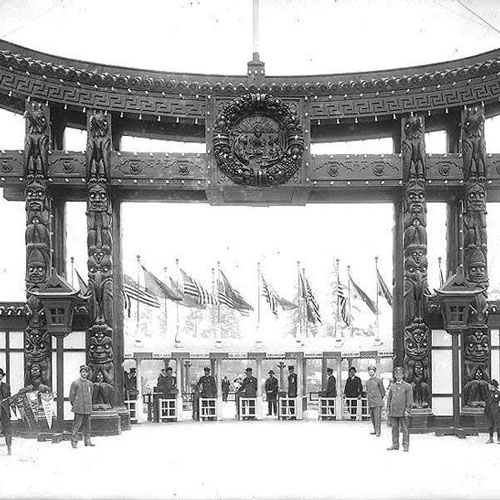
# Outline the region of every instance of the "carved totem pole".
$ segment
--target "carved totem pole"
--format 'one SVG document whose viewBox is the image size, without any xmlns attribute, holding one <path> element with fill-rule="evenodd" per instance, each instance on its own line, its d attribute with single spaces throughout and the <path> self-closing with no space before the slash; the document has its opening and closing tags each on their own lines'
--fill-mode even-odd
<svg viewBox="0 0 500 500">
<path fill-rule="evenodd" d="M 488 283 L 487 260 L 486 193 L 487 170 L 486 165 L 486 147 L 484 135 L 484 109 L 481 105 L 462 110 L 462 152 L 465 187 L 463 217 L 463 255 L 464 273 L 469 282 L 485 290 L 474 298 L 469 319 L 469 327 L 463 335 L 462 405 L 467 408 L 484 407 L 488 390 L 488 382 L 490 378 L 490 340 L 487 311 L 487 291 Z"/>
<path fill-rule="evenodd" d="M 404 352 L 405 380 L 413 386 L 414 408 L 427 408 L 431 406 L 430 375 L 430 330 L 424 319 L 424 295 L 427 290 L 427 248 L 425 167 L 424 117 L 419 115 L 402 118 L 403 199 L 403 203 L 404 301 Z"/>
<path fill-rule="evenodd" d="M 105 396 L 102 401 L 93 401 L 101 408 L 111 406 L 114 392 L 113 311 L 112 218 L 111 203 L 109 190 L 111 146 L 111 116 L 106 113 L 94 110 L 88 113 L 87 130 L 88 134 L 87 147 L 87 222 L 88 272 L 90 297 L 89 302 L 89 312 L 90 326 L 87 333 L 87 357 L 89 366 L 92 370 L 91 379 L 99 390 L 94 392 Z"/>
<path fill-rule="evenodd" d="M 50 114 L 48 106 L 38 102 L 26 102 L 26 111 L 24 115 L 26 122 L 26 131 L 24 161 L 25 195 L 26 207 L 26 229 L 25 233 L 26 255 L 26 278 L 28 322 L 24 337 L 25 347 L 24 367 L 25 371 L 24 382 L 28 386 L 31 382 L 32 366 L 39 365 L 41 383 L 51 387 L 51 337 L 48 331 L 41 301 L 29 293 L 38 291 L 50 278 L 52 264 L 51 245 L 51 200 L 47 187 L 48 165 L 48 155 L 50 140 Z"/>
</svg>

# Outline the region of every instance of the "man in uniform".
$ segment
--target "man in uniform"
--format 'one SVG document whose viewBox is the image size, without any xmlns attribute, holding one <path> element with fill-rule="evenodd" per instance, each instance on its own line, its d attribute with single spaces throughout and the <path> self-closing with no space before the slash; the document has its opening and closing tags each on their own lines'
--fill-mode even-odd
<svg viewBox="0 0 500 500">
<path fill-rule="evenodd" d="M 294 366 L 288 366 L 289 373 L 288 378 L 288 398 L 297 398 L 297 375 L 294 371 Z M 292 416 L 289 418 L 292 420 L 296 420 L 296 408 L 295 399 L 290 402 L 290 408 Z"/>
<path fill-rule="evenodd" d="M 7 447 L 7 454 L 11 456 L 12 435 L 11 431 L 10 408 L 10 400 L 8 399 L 11 395 L 10 386 L 2 381 L 6 373 L 0 367 L 0 432 L 3 433 Z"/>
<path fill-rule="evenodd" d="M 253 376 L 252 372 L 252 368 L 248 367 L 245 371 L 246 371 L 246 377 L 243 379 L 241 391 L 241 397 L 246 398 L 256 398 L 257 392 L 257 379 Z M 248 419 L 255 419 L 255 416 L 247 416 Z M 248 411 L 247 414 L 248 415 Z"/>
<path fill-rule="evenodd" d="M 176 377 L 173 376 L 173 369 L 170 367 L 166 367 L 166 375 L 164 383 L 164 399 L 175 399 L 177 395 L 177 384 Z"/>
<path fill-rule="evenodd" d="M 333 369 L 331 368 L 327 368 L 327 384 L 326 388 L 324 392 L 325 397 L 330 399 L 338 397 L 337 396 L 337 392 L 336 379 L 334 375 L 333 374 Z M 332 406 L 330 409 L 330 413 L 334 413 L 334 409 Z M 332 416 L 328 419 L 333 419 L 334 417 Z"/>
<path fill-rule="evenodd" d="M 276 415 L 277 413 L 277 405 L 278 385 L 278 381 L 273 370 L 268 371 L 269 377 L 265 383 L 265 388 L 268 405 L 268 411 L 267 416 Z"/>
<path fill-rule="evenodd" d="M 484 413 L 487 418 L 488 424 L 489 438 L 486 443 L 489 444 L 493 443 L 493 436 L 495 429 L 497 434 L 497 443 L 500 444 L 500 393 L 498 389 L 499 384 L 497 380 L 492 379 L 489 384 L 489 393 L 486 402 L 485 411 Z"/>
<path fill-rule="evenodd" d="M 381 379 L 376 376 L 376 367 L 372 365 L 368 367 L 369 378 L 366 383 L 367 395 L 367 402 L 374 430 L 371 434 L 379 437 L 381 434 L 381 412 L 383 404 L 383 399 L 385 396 L 385 389 Z"/>
<path fill-rule="evenodd" d="M 212 399 L 217 398 L 217 387 L 215 379 L 210 373 L 210 368 L 205 366 L 204 370 L 204 374 L 198 381 L 196 388 L 199 394 L 199 398 L 210 398 Z M 215 412 L 215 402 L 209 402 L 209 407 L 213 407 Z M 210 420 L 216 417 L 208 417 Z M 200 417 L 201 415 L 201 406 L 200 408 Z"/>
<path fill-rule="evenodd" d="M 350 408 L 351 420 L 356 420 L 357 418 L 358 404 L 357 400 L 361 398 L 361 394 L 363 390 L 362 385 L 361 379 L 356 376 L 356 368 L 352 366 L 349 370 L 349 377 L 346 382 L 345 386 L 344 393 L 345 398 L 351 399 L 350 404 Z"/>
<path fill-rule="evenodd" d="M 126 396 L 126 400 L 136 400 L 138 394 L 137 383 L 137 379 L 136 368 L 132 368 L 126 373 L 124 381 Z"/>
<path fill-rule="evenodd" d="M 79 429 L 83 426 L 84 442 L 85 446 L 94 446 L 90 439 L 91 431 L 91 421 L 93 388 L 93 384 L 88 379 L 90 372 L 90 368 L 83 364 L 80 368 L 80 378 L 72 382 L 70 389 L 69 397 L 74 415 L 74 422 L 72 430 L 71 441 L 73 448 L 77 448 L 78 436 Z"/>
<path fill-rule="evenodd" d="M 387 449 L 390 451 L 399 449 L 399 428 L 401 427 L 403 438 L 403 448 L 405 452 L 409 452 L 409 434 L 407 417 L 409 417 L 411 408 L 413 404 L 413 391 L 411 385 L 403 380 L 404 372 L 404 367 L 396 367 L 394 370 L 395 382 L 391 384 L 388 391 L 387 404 L 388 415 L 392 429 L 392 446 Z"/>
</svg>

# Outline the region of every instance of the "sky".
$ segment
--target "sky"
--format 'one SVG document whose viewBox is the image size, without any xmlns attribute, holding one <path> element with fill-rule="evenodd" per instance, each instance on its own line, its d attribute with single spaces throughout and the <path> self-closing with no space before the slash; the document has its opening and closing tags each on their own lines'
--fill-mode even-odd
<svg viewBox="0 0 500 500">
<path fill-rule="evenodd" d="M 379 268 L 390 285 L 392 273 L 392 207 L 388 205 L 309 205 L 305 207 L 208 207 L 196 204 L 124 204 L 124 270 L 136 278 L 136 257 L 139 253 L 143 264 L 162 277 L 164 266 L 175 275 L 175 259 L 179 257 L 181 267 L 210 287 L 212 269 L 218 260 L 236 288 L 256 307 L 256 264 L 260 260 L 265 277 L 284 297 L 293 298 L 298 259 L 307 273 L 325 316 L 329 307 L 329 285 L 334 258 L 340 258 L 341 279 L 346 282 L 346 266 L 350 264 L 354 279 L 373 297 L 375 292 L 374 256 L 379 256 Z M 493 1 L 465 0 L 477 17 L 455 0 L 418 1 L 286 0 L 260 1 L 259 50 L 268 74 L 310 74 L 388 68 L 448 60 L 483 52 L 500 46 L 500 34 L 486 23 L 500 26 L 500 3 Z M 42 0 L 26 2 L 0 1 L 0 37 L 41 51 L 74 58 L 128 66 L 177 71 L 243 74 L 252 51 L 252 0 L 196 0 L 145 1 L 138 10 L 136 1 Z M 5 202 L 0 196 L 0 216 L 14 244 L 0 247 L 0 300 L 23 300 L 24 293 L 24 244 L 24 203 Z M 68 204 L 68 257 L 73 256 L 80 275 L 86 272 L 84 204 Z M 429 204 L 429 285 L 438 287 L 437 256 L 444 256 L 444 206 Z M 312 144 L 311 153 L 391 153 L 392 140 Z M 0 111 L 0 149 L 23 149 L 24 125 L 20 116 Z M 121 149 L 133 151 L 204 151 L 204 144 L 184 144 L 124 137 Z M 499 255 L 500 208 L 490 203 L 489 214 L 491 283 L 496 286 L 500 273 Z M 500 119 L 488 120 L 485 133 L 489 152 L 500 152 Z M 438 132 L 426 135 L 428 153 L 444 153 L 444 133 Z M 67 129 L 66 149 L 84 150 L 85 133 Z M 382 321 L 384 330 L 390 331 L 390 310 L 386 310 Z M 98 19 L 98 28 L 89 34 Z"/>
</svg>

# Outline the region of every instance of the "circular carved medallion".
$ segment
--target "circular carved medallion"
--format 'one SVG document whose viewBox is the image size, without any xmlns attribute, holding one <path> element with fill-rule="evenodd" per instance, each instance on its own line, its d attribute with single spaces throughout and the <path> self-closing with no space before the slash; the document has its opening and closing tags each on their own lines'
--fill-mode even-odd
<svg viewBox="0 0 500 500">
<path fill-rule="evenodd" d="M 304 141 L 302 127 L 298 115 L 286 104 L 279 99 L 267 94 L 247 94 L 232 101 L 217 117 L 214 129 L 214 153 L 218 167 L 235 183 L 251 186 L 270 186 L 285 183 L 295 174 L 300 167 L 304 150 Z"/>
</svg>

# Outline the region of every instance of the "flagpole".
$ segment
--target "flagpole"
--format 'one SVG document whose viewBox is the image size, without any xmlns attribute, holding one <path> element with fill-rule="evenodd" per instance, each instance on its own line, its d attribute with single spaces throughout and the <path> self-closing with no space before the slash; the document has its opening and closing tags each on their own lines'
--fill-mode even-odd
<svg viewBox="0 0 500 500">
<path fill-rule="evenodd" d="M 256 347 L 261 347 L 260 331 L 261 311 L 261 275 L 260 260 L 257 263 L 257 292 L 258 296 L 257 305 L 257 330 Z"/>
<path fill-rule="evenodd" d="M 335 342 L 338 344 L 342 343 L 341 333 L 339 330 L 340 311 L 339 288 L 340 284 L 339 269 L 339 260 L 338 257 L 335 261 L 335 271 L 337 279 L 336 282 L 336 307 L 335 330 Z"/>
<path fill-rule="evenodd" d="M 299 344 L 302 344 L 302 309 L 301 292 L 300 269 L 300 261 L 297 261 L 297 272 L 298 286 L 297 290 L 298 306 L 298 323 L 297 327 L 298 335 L 296 338 L 296 342 Z"/>
<path fill-rule="evenodd" d="M 167 315 L 167 296 L 165 293 L 164 305 L 164 309 L 165 327 L 165 335 L 167 335 L 168 320 Z M 167 267 L 165 267 L 163 268 L 164 272 L 164 279 L 165 285 L 167 282 Z"/>
<path fill-rule="evenodd" d="M 376 334 L 374 342 L 374 345 L 380 345 L 381 341 L 380 342 L 379 321 L 379 291 L 380 283 L 379 285 L 378 260 L 378 256 L 375 256 L 375 260 L 376 280 Z"/>
<path fill-rule="evenodd" d="M 139 334 L 140 314 L 140 302 L 141 301 L 137 300 L 136 319 L 136 338 L 139 338 Z M 137 262 L 137 281 L 138 293 L 140 289 L 140 263 L 141 257 L 139 254 L 136 256 Z"/>
<path fill-rule="evenodd" d="M 348 304 L 349 316 L 350 325 L 349 327 L 350 331 L 350 335 L 352 338 L 354 334 L 353 323 L 352 313 L 351 294 L 351 282 L 350 265 L 347 266 L 348 278 Z"/>
<path fill-rule="evenodd" d="M 176 302 L 176 324 L 175 343 L 175 347 L 179 348 L 183 346 L 182 345 L 179 338 L 179 304 L 177 300 Z M 179 289 L 179 260 L 180 259 L 176 258 L 176 287 L 178 291 Z"/>
<path fill-rule="evenodd" d="M 308 330 L 309 322 L 307 318 L 307 310 L 306 313 L 304 316 L 304 323 L 305 329 L 304 327 L 305 333 L 305 338 L 307 339 Z M 306 269 L 304 266 L 302 269 L 302 277 L 303 275 L 305 279 L 307 279 L 306 274 Z M 306 306 L 307 308 L 307 303 Z"/>
<path fill-rule="evenodd" d="M 220 334 L 220 328 L 218 328 L 218 323 L 220 320 L 220 303 L 217 295 L 217 304 L 212 307 L 217 307 L 217 317 L 214 313 L 214 309 L 212 309 L 213 313 L 212 314 L 214 331 L 214 335 L 216 347 L 221 348 L 222 346 L 222 340 Z M 216 297 L 215 292 L 215 268 L 212 267 L 212 293 L 214 297 Z M 219 273 L 220 271 L 220 264 L 218 260 L 217 265 Z"/>
</svg>

